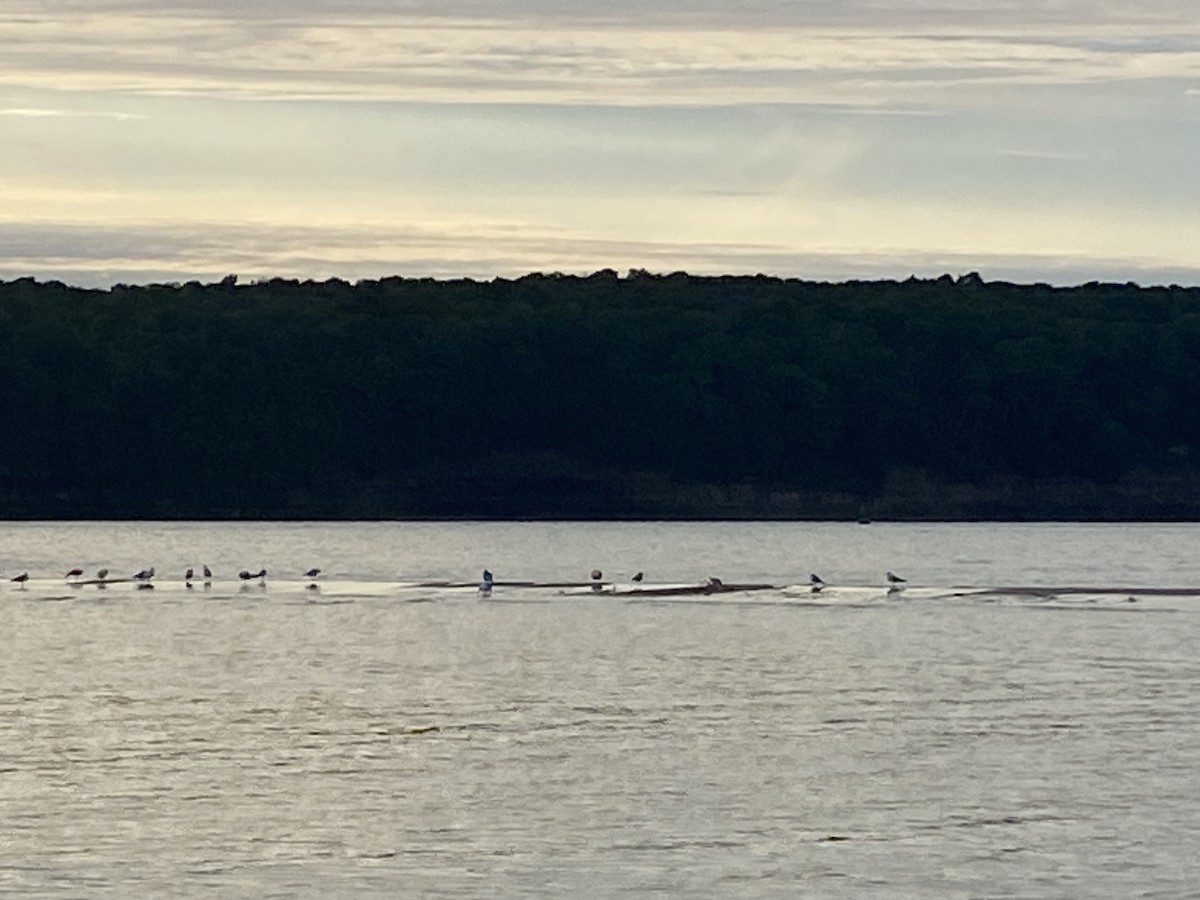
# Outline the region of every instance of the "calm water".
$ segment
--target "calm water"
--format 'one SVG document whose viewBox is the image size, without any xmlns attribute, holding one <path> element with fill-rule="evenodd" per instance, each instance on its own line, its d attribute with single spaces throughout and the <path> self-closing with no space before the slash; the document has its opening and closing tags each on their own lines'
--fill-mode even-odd
<svg viewBox="0 0 1200 900">
<path fill-rule="evenodd" d="M 1196 587 L 1200 526 L 705 524 L 71 524 L 0 524 L 0 892 L 27 897 L 319 896 L 1056 897 L 1194 897 L 1200 875 L 1200 598 L 1163 589 Z M 636 569 L 651 583 L 770 582 L 771 591 L 666 599 L 502 585 L 484 602 L 471 587 L 420 587 L 427 581 L 475 581 L 485 565 L 501 580 L 581 581 L 597 566 L 623 590 Z M 155 565 L 155 587 L 68 585 L 62 573 L 75 566 L 122 576 Z M 184 587 L 182 571 L 209 563 L 214 583 Z M 907 591 L 886 593 L 885 568 L 910 578 Z M 240 583 L 237 570 L 268 568 L 267 582 Z M 1095 591 L 1026 593 L 1017 587 L 1094 587 Z M 814 570 L 832 585 L 816 596 L 804 586 Z M 313 565 L 325 570 L 315 590 L 299 574 Z M 24 570 L 32 577 L 22 588 L 7 579 Z"/>
</svg>

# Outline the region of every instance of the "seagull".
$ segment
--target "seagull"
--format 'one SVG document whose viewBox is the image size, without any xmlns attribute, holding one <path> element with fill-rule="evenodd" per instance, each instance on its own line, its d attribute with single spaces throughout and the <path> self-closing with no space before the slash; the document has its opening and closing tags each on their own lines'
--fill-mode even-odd
<svg viewBox="0 0 1200 900">
<path fill-rule="evenodd" d="M 824 581 L 816 573 L 810 573 L 810 578 L 811 590 L 814 592 L 820 592 L 826 585 Z"/>
<path fill-rule="evenodd" d="M 77 567 L 72 569 L 66 573 L 65 577 L 69 579 L 70 578 L 78 577 L 83 575 L 83 570 Z"/>
<path fill-rule="evenodd" d="M 907 579 L 899 576 L 889 570 L 886 573 L 886 578 L 890 585 L 895 585 L 901 584 L 907 582 Z"/>
<path fill-rule="evenodd" d="M 315 578 L 319 576 L 322 570 L 319 568 L 311 568 L 305 573 L 305 577 L 310 578 Z"/>
<path fill-rule="evenodd" d="M 23 586 L 25 582 L 27 582 L 29 578 L 28 572 L 22 572 L 21 574 L 14 577 L 9 580 L 12 582 L 18 583 Z"/>
<path fill-rule="evenodd" d="M 150 567 L 149 569 L 144 569 L 135 574 L 133 578 L 140 581 L 148 581 L 154 577 L 155 571 L 154 567 Z"/>
</svg>

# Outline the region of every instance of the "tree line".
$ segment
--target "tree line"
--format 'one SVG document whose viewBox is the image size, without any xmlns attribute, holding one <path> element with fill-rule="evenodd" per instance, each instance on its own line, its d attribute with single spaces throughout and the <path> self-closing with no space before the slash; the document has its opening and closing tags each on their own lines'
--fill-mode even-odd
<svg viewBox="0 0 1200 900">
<path fill-rule="evenodd" d="M 1069 288 L 984 281 L 977 277 L 827 283 L 760 276 L 707 277 L 604 270 L 588 276 L 541 274 L 492 281 L 413 279 L 237 282 L 129 285 L 94 291 L 27 279 L 0 283 L 0 410 L 0 517 L 674 517 L 1193 518 L 1199 513 L 1200 289 L 1092 283 Z"/>
</svg>

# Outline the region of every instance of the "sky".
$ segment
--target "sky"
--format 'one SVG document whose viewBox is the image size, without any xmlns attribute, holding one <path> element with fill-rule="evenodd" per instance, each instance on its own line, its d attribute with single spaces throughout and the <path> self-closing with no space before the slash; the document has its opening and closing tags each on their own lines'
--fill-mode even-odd
<svg viewBox="0 0 1200 900">
<path fill-rule="evenodd" d="M 4 0 L 0 7 L 0 280 L 28 276 L 86 286 L 239 278 L 515 277 L 532 272 L 588 273 L 599 270 L 775 275 L 822 280 L 980 274 L 987 280 L 1200 285 L 1200 21 L 1194 0 L 659 0 L 53 0 Z"/>
</svg>

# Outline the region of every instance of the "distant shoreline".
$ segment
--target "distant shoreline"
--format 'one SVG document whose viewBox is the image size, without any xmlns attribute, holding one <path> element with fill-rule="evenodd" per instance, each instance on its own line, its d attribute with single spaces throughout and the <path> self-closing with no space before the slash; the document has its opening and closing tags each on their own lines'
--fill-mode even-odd
<svg viewBox="0 0 1200 900">
<path fill-rule="evenodd" d="M 939 483 L 915 472 L 893 472 L 882 492 L 874 496 L 747 485 L 683 485 L 639 475 L 605 479 L 574 478 L 569 492 L 550 490 L 535 479 L 515 480 L 490 491 L 477 479 L 416 478 L 404 484 L 364 484 L 349 486 L 343 496 L 310 497 L 307 502 L 288 507 L 248 503 L 239 507 L 203 507 L 167 502 L 135 504 L 109 503 L 71 493 L 48 496 L 8 491 L 0 492 L 0 519 L 12 521 L 570 521 L 790 521 L 878 523 L 891 522 L 1200 522 L 1200 473 L 1188 470 L 1169 473 L 1138 472 L 1110 485 L 1068 480 L 995 479 L 981 485 Z"/>
</svg>

